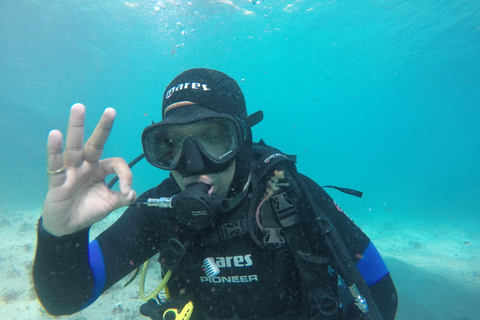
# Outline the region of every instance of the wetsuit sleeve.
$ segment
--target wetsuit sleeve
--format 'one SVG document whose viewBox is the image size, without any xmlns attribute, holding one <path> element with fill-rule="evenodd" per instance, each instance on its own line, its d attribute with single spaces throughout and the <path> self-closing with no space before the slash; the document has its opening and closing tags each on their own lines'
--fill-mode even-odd
<svg viewBox="0 0 480 320">
<path fill-rule="evenodd" d="M 88 228 L 74 234 L 61 237 L 56 237 L 49 234 L 43 229 L 40 221 L 37 232 L 38 236 L 37 248 L 33 270 L 34 283 L 38 298 L 47 311 L 53 315 L 63 315 L 75 313 L 93 303 L 102 293 L 153 255 L 158 252 L 164 231 L 168 226 L 162 218 L 162 212 L 159 208 L 145 207 L 130 207 L 125 212 L 113 225 L 91 242 L 88 241 Z M 140 197 L 155 197 L 158 187 L 148 192 Z"/>
<path fill-rule="evenodd" d="M 60 315 L 71 314 L 79 310 L 86 301 L 83 297 L 87 297 L 91 294 L 94 285 L 93 274 L 89 266 L 88 255 L 88 229 L 83 230 L 73 234 L 60 237 L 56 237 L 49 234 L 42 228 L 42 221 L 40 217 L 37 232 L 37 247 L 33 271 L 33 278 L 36 291 L 38 297 L 47 311 L 53 315 Z M 75 281 L 75 279 L 82 279 L 85 281 Z"/>
<path fill-rule="evenodd" d="M 131 207 L 114 224 L 95 239 L 89 243 L 88 238 L 89 229 L 86 229 L 71 235 L 56 237 L 49 234 L 43 229 L 40 219 L 37 231 L 38 235 L 37 250 L 33 269 L 34 283 L 37 295 L 48 313 L 55 315 L 62 315 L 71 314 L 85 308 L 91 304 L 105 291 L 123 277 L 138 267 L 146 260 L 157 252 L 159 247 L 157 242 L 160 237 L 161 228 L 155 229 L 156 225 L 148 215 L 149 208 L 140 208 Z"/>
<path fill-rule="evenodd" d="M 368 237 L 340 208 L 326 192 L 311 179 L 303 175 L 301 175 L 303 181 L 308 191 L 317 205 L 328 217 L 339 233 L 356 265 L 370 289 L 371 294 L 381 313 L 385 320 L 394 319 L 396 313 L 398 301 L 396 289 L 386 265 L 376 248 Z"/>
</svg>

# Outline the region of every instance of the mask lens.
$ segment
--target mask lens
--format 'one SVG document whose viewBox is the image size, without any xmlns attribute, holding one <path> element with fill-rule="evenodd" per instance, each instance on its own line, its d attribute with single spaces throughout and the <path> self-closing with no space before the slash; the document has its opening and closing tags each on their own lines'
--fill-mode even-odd
<svg viewBox="0 0 480 320">
<path fill-rule="evenodd" d="M 162 125 L 160 124 L 152 128 L 144 133 L 144 147 L 147 158 L 152 163 L 163 169 L 171 169 L 175 167 L 183 153 L 183 144 L 186 138 L 194 139 L 200 147 L 201 151 L 211 160 L 216 163 L 221 163 L 231 159 L 236 154 L 240 141 L 240 134 L 238 129 L 234 122 L 228 119 L 222 118 L 213 118 L 187 124 Z"/>
</svg>

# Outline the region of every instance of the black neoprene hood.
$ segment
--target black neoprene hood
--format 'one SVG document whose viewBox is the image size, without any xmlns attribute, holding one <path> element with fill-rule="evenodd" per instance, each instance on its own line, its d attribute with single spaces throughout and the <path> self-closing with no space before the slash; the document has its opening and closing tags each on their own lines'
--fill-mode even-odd
<svg viewBox="0 0 480 320">
<path fill-rule="evenodd" d="M 175 77 L 167 87 L 164 93 L 162 107 L 162 119 L 165 119 L 165 111 L 167 107 L 175 103 L 187 101 L 196 103 L 204 106 L 214 111 L 244 119 L 247 117 L 247 111 L 244 96 L 237 82 L 226 74 L 215 70 L 202 68 L 188 69 Z"/>
</svg>

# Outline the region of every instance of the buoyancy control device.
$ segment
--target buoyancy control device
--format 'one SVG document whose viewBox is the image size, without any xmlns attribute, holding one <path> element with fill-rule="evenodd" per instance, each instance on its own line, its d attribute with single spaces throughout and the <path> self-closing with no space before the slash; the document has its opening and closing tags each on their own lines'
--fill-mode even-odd
<svg viewBox="0 0 480 320">
<path fill-rule="evenodd" d="M 324 319 L 335 319 L 339 304 L 338 293 L 332 288 L 337 288 L 338 282 L 336 275 L 340 276 L 341 281 L 345 283 L 362 315 L 362 319 L 383 319 L 371 296 L 368 286 L 352 260 L 340 235 L 325 213 L 315 204 L 296 170 L 296 157 L 283 153 L 261 141 L 253 145 L 252 179 L 251 184 L 254 190 L 261 178 L 277 175 L 281 175 L 276 184 L 272 182 L 276 188 L 265 200 L 269 200 L 274 215 L 281 228 L 267 228 L 263 230 L 260 224 L 262 239 L 258 237 L 258 228 L 253 225 L 259 221 L 257 209 L 263 206 L 256 201 L 251 201 L 248 218 L 244 225 L 245 232 L 249 232 L 252 238 L 258 245 L 263 246 L 277 242 L 286 241 L 293 254 L 307 292 L 305 299 L 313 300 Z M 176 200 L 164 198 L 147 200 L 133 205 L 146 205 L 172 208 Z M 361 198 L 362 193 L 358 191 L 334 186 L 323 186 L 335 189 Z M 129 164 L 130 168 L 143 158 L 141 154 Z M 326 261 L 324 257 L 326 247 L 332 261 Z M 114 177 L 107 186 L 112 187 L 119 178 Z M 304 315 L 312 314 L 310 310 L 304 310 Z M 218 206 L 228 206 L 224 203 Z"/>
</svg>

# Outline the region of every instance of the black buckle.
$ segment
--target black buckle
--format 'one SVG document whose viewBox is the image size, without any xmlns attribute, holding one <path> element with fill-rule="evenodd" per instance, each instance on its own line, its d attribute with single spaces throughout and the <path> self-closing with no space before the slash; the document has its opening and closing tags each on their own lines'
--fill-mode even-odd
<svg viewBox="0 0 480 320">
<path fill-rule="evenodd" d="M 281 229 L 279 228 L 263 228 L 264 237 L 263 238 L 263 242 L 265 245 L 270 244 L 281 245 L 285 243 L 285 241 L 284 237 L 280 234 Z"/>
<path fill-rule="evenodd" d="M 269 198 L 272 204 L 272 208 L 276 215 L 282 227 L 288 227 L 294 225 L 300 221 L 299 215 L 297 214 L 296 209 L 291 202 L 286 192 L 283 192 L 272 196 Z"/>
<path fill-rule="evenodd" d="M 224 240 L 229 240 L 235 237 L 241 236 L 247 232 L 247 222 L 244 218 L 239 220 L 224 224 L 220 226 L 219 230 L 221 239 Z"/>
</svg>

